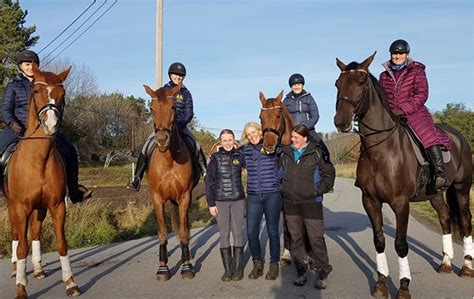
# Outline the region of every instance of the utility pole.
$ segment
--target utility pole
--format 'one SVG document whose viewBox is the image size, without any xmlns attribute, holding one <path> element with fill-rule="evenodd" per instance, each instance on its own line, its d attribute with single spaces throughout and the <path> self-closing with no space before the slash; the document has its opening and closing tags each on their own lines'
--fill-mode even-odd
<svg viewBox="0 0 474 299">
<path fill-rule="evenodd" d="M 162 71 L 163 67 L 163 10 L 163 0 L 156 0 L 156 87 L 158 88 L 162 87 L 163 83 L 163 75 Z"/>
</svg>

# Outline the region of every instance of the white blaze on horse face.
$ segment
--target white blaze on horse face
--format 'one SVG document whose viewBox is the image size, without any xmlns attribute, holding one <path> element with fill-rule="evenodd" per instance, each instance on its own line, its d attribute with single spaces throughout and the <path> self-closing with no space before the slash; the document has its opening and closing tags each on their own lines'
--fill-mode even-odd
<svg viewBox="0 0 474 299">
<path fill-rule="evenodd" d="M 47 135 L 51 135 L 55 133 L 56 133 L 57 126 L 58 122 L 58 118 L 56 114 L 53 110 L 47 110 L 46 113 L 47 117 L 45 121 L 45 132 Z M 53 88 L 48 86 L 47 88 L 48 92 L 48 97 L 49 103 L 54 105 L 56 100 L 52 98 L 51 95 Z"/>
</svg>

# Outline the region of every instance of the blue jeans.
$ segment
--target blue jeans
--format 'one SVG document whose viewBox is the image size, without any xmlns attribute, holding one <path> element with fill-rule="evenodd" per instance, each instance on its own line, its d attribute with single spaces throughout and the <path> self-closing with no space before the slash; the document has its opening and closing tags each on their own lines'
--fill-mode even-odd
<svg viewBox="0 0 474 299">
<path fill-rule="evenodd" d="M 246 218 L 247 216 L 247 231 L 249 246 L 253 261 L 262 261 L 261 247 L 259 238 L 260 226 L 263 215 L 265 215 L 265 219 L 270 248 L 270 254 L 271 262 L 278 262 L 280 258 L 280 247 L 279 226 L 279 222 L 282 205 L 281 197 L 279 192 L 270 192 L 272 193 L 248 194 L 247 201 Z"/>
</svg>

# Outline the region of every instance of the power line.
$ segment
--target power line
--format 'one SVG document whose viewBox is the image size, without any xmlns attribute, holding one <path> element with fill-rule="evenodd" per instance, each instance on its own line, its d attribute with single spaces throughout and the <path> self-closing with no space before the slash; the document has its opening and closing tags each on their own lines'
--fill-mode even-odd
<svg viewBox="0 0 474 299">
<path fill-rule="evenodd" d="M 38 54 L 40 53 L 47 48 L 55 41 L 68 29 L 85 13 L 95 4 L 96 0 L 94 0 L 77 18 L 71 23 L 60 33 L 49 43 L 38 52 Z"/>
<path fill-rule="evenodd" d="M 50 56 L 67 41 L 80 29 L 83 27 L 86 22 L 90 20 L 91 16 L 92 17 L 106 4 L 107 0 L 105 0 L 87 19 L 83 22 L 65 39 L 56 47 L 47 55 L 44 58 L 43 56 L 43 60 L 46 60 Z M 50 63 L 48 61 L 46 65 Z"/>
<path fill-rule="evenodd" d="M 67 49 L 84 34 L 100 19 L 119 1 L 117 0 L 116 0 L 90 25 L 76 38 L 70 43 L 60 52 L 57 55 L 47 62 L 45 66 L 46 66 L 49 64 L 60 55 Z"/>
</svg>

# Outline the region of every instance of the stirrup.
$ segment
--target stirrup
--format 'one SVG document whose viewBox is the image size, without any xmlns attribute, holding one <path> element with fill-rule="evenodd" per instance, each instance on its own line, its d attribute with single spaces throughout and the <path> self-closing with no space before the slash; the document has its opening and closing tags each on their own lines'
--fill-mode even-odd
<svg viewBox="0 0 474 299">
<path fill-rule="evenodd" d="M 83 185 L 79 184 L 78 186 L 78 190 L 80 190 L 82 192 L 83 200 L 85 200 L 91 197 L 93 192 L 93 190 L 91 189 L 89 189 Z"/>
<path fill-rule="evenodd" d="M 128 183 L 127 188 L 128 189 L 138 192 L 140 190 L 141 184 L 141 180 L 135 177 Z"/>
</svg>

